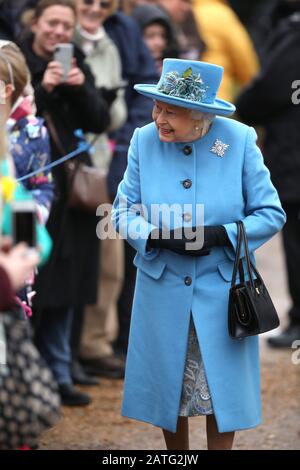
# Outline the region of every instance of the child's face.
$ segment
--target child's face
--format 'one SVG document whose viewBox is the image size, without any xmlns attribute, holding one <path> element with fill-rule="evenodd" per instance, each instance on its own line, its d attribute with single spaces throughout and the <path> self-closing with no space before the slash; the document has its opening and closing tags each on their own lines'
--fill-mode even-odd
<svg viewBox="0 0 300 470">
<path fill-rule="evenodd" d="M 154 59 L 161 59 L 165 50 L 167 46 L 167 38 L 166 31 L 164 26 L 158 23 L 153 23 L 145 28 L 143 32 L 143 36 L 146 43 Z"/>
</svg>

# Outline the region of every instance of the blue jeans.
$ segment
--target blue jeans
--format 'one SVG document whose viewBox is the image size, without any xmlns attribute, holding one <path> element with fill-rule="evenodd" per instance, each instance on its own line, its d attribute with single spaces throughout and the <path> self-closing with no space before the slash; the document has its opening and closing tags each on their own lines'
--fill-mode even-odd
<svg viewBox="0 0 300 470">
<path fill-rule="evenodd" d="M 58 384 L 70 384 L 72 383 L 70 366 L 71 368 L 71 359 L 70 338 L 72 326 L 73 314 L 73 309 L 63 308 L 59 309 L 46 309 L 41 312 L 41 317 L 39 321 L 38 329 L 36 335 L 36 344 L 42 356 L 51 370 Z"/>
</svg>

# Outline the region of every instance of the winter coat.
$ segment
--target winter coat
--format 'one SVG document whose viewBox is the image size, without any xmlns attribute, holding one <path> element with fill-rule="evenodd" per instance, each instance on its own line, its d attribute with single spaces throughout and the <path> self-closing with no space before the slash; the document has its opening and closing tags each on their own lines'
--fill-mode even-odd
<svg viewBox="0 0 300 470">
<path fill-rule="evenodd" d="M 281 200 L 286 203 L 300 203 L 300 131 L 300 117 L 299 90 L 299 85 L 293 89 L 293 83 L 300 78 L 300 7 L 299 12 L 281 19 L 274 28 L 266 45 L 265 56 L 260 73 L 240 96 L 236 102 L 237 112 L 243 121 L 251 125 L 259 125 L 265 127 L 264 148 L 265 162 L 271 173 L 272 180 L 279 193 Z M 294 104 L 292 98 L 294 93 L 297 100 Z"/>
<path fill-rule="evenodd" d="M 97 217 L 93 215 L 76 209 L 71 209 L 67 207 L 68 192 L 67 176 L 63 164 L 53 168 L 53 175 L 56 186 L 56 193 L 47 225 L 49 231 L 53 239 L 54 246 L 50 260 L 40 272 L 37 280 L 35 304 L 38 308 L 69 308 L 95 302 L 97 293 L 98 245 L 96 234 Z M 109 115 L 107 105 L 101 98 L 94 85 L 94 80 L 90 69 L 84 62 L 84 55 L 76 46 L 74 52 L 77 61 L 77 65 L 85 75 L 85 83 L 79 87 L 71 87 L 63 84 L 58 86 L 50 94 L 40 85 L 48 62 L 35 54 L 32 48 L 32 37 L 28 37 L 21 45 L 31 73 L 37 109 L 37 115 L 44 117 L 47 113 L 46 122 L 50 118 L 56 130 L 58 140 L 51 135 L 52 160 L 56 160 L 63 154 L 68 153 L 76 149 L 78 144 L 78 139 L 74 133 L 78 129 L 87 132 L 101 133 L 109 126 Z M 85 152 L 76 158 L 90 165 L 91 161 L 89 154 Z M 50 136 L 52 131 L 48 125 Z"/>
<path fill-rule="evenodd" d="M 30 173 L 43 168 L 51 162 L 51 156 L 49 138 L 48 132 L 44 125 L 44 120 L 31 115 L 15 121 L 11 119 L 9 133 L 10 152 L 14 161 L 16 172 L 16 177 L 20 178 Z M 21 182 L 31 194 L 39 206 L 44 222 L 48 217 L 54 193 L 54 186 L 52 178 L 51 171 L 47 170 L 39 173 Z"/>
<path fill-rule="evenodd" d="M 258 336 L 237 340 L 232 339 L 227 332 L 228 299 L 237 235 L 235 220 L 243 220 L 248 236 L 249 248 L 252 253 L 280 230 L 285 221 L 285 215 L 256 142 L 256 134 L 252 128 L 226 118 L 216 118 L 207 134 L 201 139 L 188 144 L 160 142 L 154 123 L 136 130 L 130 146 L 127 169 L 119 188 L 112 215 L 116 228 L 137 251 L 134 263 L 138 269 L 131 323 L 122 414 L 126 416 L 151 423 L 172 432 L 176 430 L 183 380 L 190 317 L 193 316 L 219 432 L 226 432 L 255 427 L 261 420 L 260 378 Z M 156 225 L 173 228 L 184 226 L 196 226 L 196 204 L 204 204 L 204 225 L 224 225 L 233 247 L 214 247 L 208 257 L 195 257 L 180 255 L 164 249 L 146 249 L 148 236 Z M 229 146 L 222 157 L 212 150 L 217 139 Z M 168 207 L 177 204 L 169 220 L 168 212 L 158 212 L 160 203 Z"/>
</svg>

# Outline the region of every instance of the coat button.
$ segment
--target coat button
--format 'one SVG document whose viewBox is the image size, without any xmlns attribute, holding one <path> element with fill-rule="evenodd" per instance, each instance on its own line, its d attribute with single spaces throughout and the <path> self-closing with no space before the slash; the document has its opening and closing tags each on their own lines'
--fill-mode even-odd
<svg viewBox="0 0 300 470">
<path fill-rule="evenodd" d="M 186 145 L 185 147 L 184 145 L 183 152 L 186 156 L 187 156 L 191 154 L 192 152 L 192 147 L 188 145 Z"/>
<path fill-rule="evenodd" d="M 192 219 L 192 215 L 189 213 L 184 213 L 183 216 L 183 220 L 186 222 L 190 222 Z"/>
<path fill-rule="evenodd" d="M 182 184 L 185 189 L 187 189 L 191 188 L 192 184 L 192 181 L 189 179 L 187 179 L 183 181 Z"/>
<path fill-rule="evenodd" d="M 190 286 L 192 283 L 192 278 L 188 276 L 187 275 L 184 279 L 184 282 L 186 286 Z"/>
</svg>

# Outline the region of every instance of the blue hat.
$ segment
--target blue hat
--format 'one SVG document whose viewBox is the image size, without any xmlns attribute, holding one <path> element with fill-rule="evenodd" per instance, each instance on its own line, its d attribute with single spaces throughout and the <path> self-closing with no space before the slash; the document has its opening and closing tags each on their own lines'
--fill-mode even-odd
<svg viewBox="0 0 300 470">
<path fill-rule="evenodd" d="M 203 112 L 226 116 L 233 114 L 236 109 L 234 105 L 226 101 L 216 97 L 222 79 L 223 71 L 223 67 L 214 64 L 203 62 L 168 58 L 163 61 L 162 75 L 157 85 L 151 84 L 138 84 L 133 87 L 136 91 L 150 98 L 174 105 L 196 110 Z"/>
</svg>

